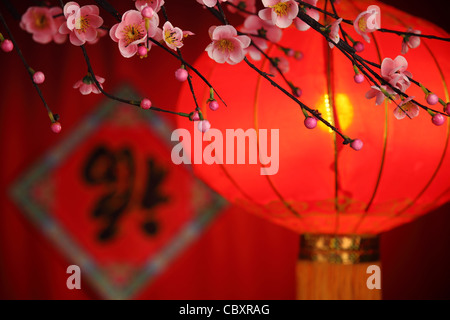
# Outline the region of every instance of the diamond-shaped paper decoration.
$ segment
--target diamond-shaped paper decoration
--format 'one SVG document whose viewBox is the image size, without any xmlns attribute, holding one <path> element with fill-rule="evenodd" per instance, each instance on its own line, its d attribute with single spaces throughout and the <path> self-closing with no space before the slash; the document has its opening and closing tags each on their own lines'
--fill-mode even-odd
<svg viewBox="0 0 450 320">
<path fill-rule="evenodd" d="M 141 110 L 108 99 L 65 138 L 18 179 L 11 189 L 11 194 L 26 216 L 75 264 L 80 266 L 82 274 L 103 297 L 111 299 L 124 299 L 132 297 L 139 289 L 150 282 L 187 246 L 193 241 L 220 211 L 226 202 L 193 176 L 189 167 L 174 165 L 170 158 L 172 143 L 170 139 L 172 130 L 155 112 Z M 131 89 L 124 87 L 116 95 L 129 97 L 136 96 Z"/>
</svg>

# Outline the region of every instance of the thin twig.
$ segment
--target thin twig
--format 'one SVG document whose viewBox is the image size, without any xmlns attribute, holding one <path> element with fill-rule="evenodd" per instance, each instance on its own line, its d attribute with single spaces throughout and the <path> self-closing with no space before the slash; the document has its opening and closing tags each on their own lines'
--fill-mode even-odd
<svg viewBox="0 0 450 320">
<path fill-rule="evenodd" d="M 327 126 L 334 131 L 343 138 L 345 143 L 350 143 L 351 139 L 342 134 L 337 128 L 332 125 L 326 120 L 316 113 L 318 112 L 310 108 L 299 100 L 294 96 L 282 87 L 275 82 L 268 74 L 262 71 L 253 64 L 245 57 L 244 60 L 248 65 L 264 78 L 271 83 L 271 84 L 297 103 L 301 108 L 306 110 L 313 115 Z"/>
<path fill-rule="evenodd" d="M 237 5 L 236 5 L 233 3 L 229 2 L 225 2 L 226 5 L 234 8 L 243 13 L 250 15 L 255 15 L 255 13 L 242 8 Z"/>
<path fill-rule="evenodd" d="M 14 48 L 19 56 L 29 75 L 33 85 L 37 92 L 45 107 L 52 122 L 55 121 L 53 114 L 44 97 L 39 87 L 35 82 L 33 78 L 33 74 L 32 69 L 27 62 L 14 37 L 11 31 L 8 26 L 6 21 L 3 16 L 1 12 L 0 13 L 0 20 L 4 27 L 9 37 L 13 44 Z"/>
<path fill-rule="evenodd" d="M 118 97 L 115 96 L 107 92 L 103 89 L 101 85 L 96 78 L 90 62 L 90 60 L 84 45 L 83 45 L 79 47 L 81 47 L 83 54 L 85 60 L 87 65 L 88 71 L 90 73 L 91 77 L 95 84 L 102 94 L 113 100 L 123 103 L 128 104 L 135 106 L 140 106 L 140 102 L 139 101 L 129 100 Z M 185 117 L 189 117 L 189 114 L 185 113 L 171 111 L 152 106 L 150 109 L 151 110 L 168 113 L 177 115 Z"/>
<path fill-rule="evenodd" d="M 331 13 L 327 11 L 317 7 L 305 2 L 300 0 L 296 0 L 296 2 L 298 2 L 300 6 L 304 6 L 308 8 L 313 9 L 318 11 L 335 19 L 339 19 L 341 17 L 339 17 L 335 14 Z M 342 22 L 353 25 L 353 21 L 352 20 L 344 19 L 343 18 Z"/>
<path fill-rule="evenodd" d="M 379 32 L 388 33 L 398 34 L 396 35 L 405 36 L 413 36 L 425 38 L 430 39 L 440 40 L 443 41 L 450 42 L 450 38 L 438 37 L 438 36 L 422 34 L 418 34 L 410 32 L 405 32 L 393 30 L 382 28 L 376 30 Z"/>
<path fill-rule="evenodd" d="M 362 57 L 357 54 L 354 49 L 341 39 L 338 43 L 335 43 L 335 45 L 341 52 L 345 52 L 354 58 L 349 60 L 353 62 L 357 61 L 369 72 L 380 82 L 380 84 L 386 85 L 392 89 L 396 93 L 402 96 L 407 98 L 409 96 L 397 88 L 393 86 L 379 75 L 379 74 L 371 69 Z M 298 16 L 315 30 L 321 34 L 329 41 L 331 41 L 327 34 L 322 31 L 324 26 L 300 10 Z M 435 113 L 439 113 L 443 115 L 448 116 L 447 114 L 427 107 L 420 103 L 414 100 L 411 100 L 420 107 L 426 110 L 429 110 Z M 375 82 L 373 83 L 378 87 L 381 87 Z"/>
</svg>

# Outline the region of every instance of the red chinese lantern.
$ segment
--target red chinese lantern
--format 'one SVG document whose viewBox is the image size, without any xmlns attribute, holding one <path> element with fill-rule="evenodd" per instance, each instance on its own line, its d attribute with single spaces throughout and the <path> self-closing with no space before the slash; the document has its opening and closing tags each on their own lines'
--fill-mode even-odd
<svg viewBox="0 0 450 320">
<path fill-rule="evenodd" d="M 450 178 L 449 120 L 442 126 L 433 126 L 430 116 L 422 109 L 418 118 L 398 120 L 393 116 L 394 103 L 376 106 L 374 101 L 365 99 L 365 93 L 370 87 L 369 83 L 356 84 L 353 79 L 354 73 L 351 62 L 336 49 L 330 49 L 325 39 L 312 30 L 301 32 L 292 27 L 285 30 L 281 41 L 281 45 L 303 52 L 304 58 L 298 62 L 292 61 L 286 77 L 303 90 L 301 101 L 313 108 L 318 108 L 324 117 L 350 137 L 363 139 L 364 148 L 357 152 L 342 143 L 342 139 L 322 124 L 312 131 L 303 126 L 304 117 L 298 106 L 243 63 L 234 66 L 217 64 L 204 54 L 194 66 L 204 72 L 228 105 L 214 112 L 207 110 L 208 88 L 198 80 L 193 81 L 195 88 L 206 88 L 201 94 L 197 91 L 199 100 L 203 102 L 203 113 L 213 127 L 222 131 L 225 145 L 226 129 L 268 129 L 270 146 L 270 129 L 279 129 L 279 171 L 273 175 L 260 175 L 261 164 L 248 164 L 250 147 L 246 146 L 247 164 L 195 164 L 194 168 L 197 175 L 228 200 L 243 207 L 247 210 L 302 234 L 302 245 L 299 266 L 299 298 L 380 298 L 380 291 L 366 288 L 367 266 L 377 264 L 377 234 L 411 221 L 447 202 L 450 198 Z M 445 78 L 450 74 L 449 43 L 434 40 L 422 39 L 421 45 L 405 54 L 412 76 L 443 99 L 449 101 Z M 354 18 L 371 4 L 376 4 L 381 8 L 383 28 L 402 31 L 412 27 L 426 34 L 448 37 L 445 32 L 432 24 L 380 3 L 369 1 L 342 1 L 337 7 L 340 16 Z M 400 54 L 402 38 L 394 34 L 376 32 L 360 56 L 379 64 L 386 56 L 393 59 Z M 178 106 L 184 113 L 192 104 L 192 95 L 187 84 L 180 94 Z M 414 85 L 406 93 L 426 105 L 424 93 Z M 178 126 L 189 129 L 192 135 L 197 129 L 189 122 L 181 119 Z M 267 60 L 254 62 L 263 71 L 270 72 Z M 273 57 L 284 55 L 275 45 L 267 53 Z M 351 27 L 346 27 L 352 38 L 361 40 Z M 350 278 L 357 282 L 351 289 L 344 289 Z M 328 282 L 323 290 L 319 289 L 318 279 Z M 274 78 L 280 85 L 284 81 L 278 75 Z"/>
</svg>

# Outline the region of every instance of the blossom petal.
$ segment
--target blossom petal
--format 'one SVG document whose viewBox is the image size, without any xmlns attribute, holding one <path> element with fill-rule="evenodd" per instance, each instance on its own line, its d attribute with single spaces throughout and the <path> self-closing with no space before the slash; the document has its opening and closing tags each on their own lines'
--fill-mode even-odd
<svg viewBox="0 0 450 320">
<path fill-rule="evenodd" d="M 87 95 L 91 93 L 92 91 L 92 85 L 88 85 L 84 84 L 79 88 L 80 91 L 83 95 Z"/>
<path fill-rule="evenodd" d="M 212 34 L 212 40 L 218 40 L 230 38 L 237 36 L 237 32 L 235 28 L 229 25 L 225 25 L 223 26 L 219 26 L 216 28 L 214 30 Z"/>
<path fill-rule="evenodd" d="M 402 111 L 402 110 L 398 107 L 394 109 L 394 112 L 393 112 L 396 119 L 400 120 L 406 117 L 406 113 Z"/>
</svg>

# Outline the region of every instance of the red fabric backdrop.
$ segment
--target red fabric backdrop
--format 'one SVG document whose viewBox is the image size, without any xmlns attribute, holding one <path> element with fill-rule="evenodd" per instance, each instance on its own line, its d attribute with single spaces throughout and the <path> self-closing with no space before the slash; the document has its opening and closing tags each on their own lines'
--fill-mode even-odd
<svg viewBox="0 0 450 320">
<path fill-rule="evenodd" d="M 37 70 L 44 70 L 48 78 L 42 88 L 50 106 L 62 116 L 63 132 L 57 136 L 50 132 L 48 119 L 16 54 L 1 54 L 2 79 L 0 89 L 0 151 L 0 299 L 96 299 L 101 297 L 83 278 L 82 290 L 67 290 L 66 285 L 66 269 L 71 263 L 41 231 L 28 221 L 8 195 L 11 184 L 55 144 L 68 135 L 87 114 L 105 98 L 99 95 L 82 96 L 70 86 L 84 74 L 85 68 L 81 50 L 69 44 L 61 46 L 53 44 L 45 46 L 31 42 L 31 37 L 17 27 L 17 23 L 8 19 L 29 62 Z M 196 241 L 184 251 L 153 281 L 145 286 L 136 297 L 142 299 L 295 299 L 295 263 L 298 252 L 298 235 L 245 212 L 235 207 L 229 207 L 222 212 Z M 408 225 L 400 227 L 382 235 L 383 294 L 385 299 L 412 298 L 450 298 L 450 278 L 446 267 L 450 261 L 447 247 L 450 242 L 448 230 L 450 205 L 448 204 L 438 210 Z M 163 107 L 174 106 L 179 85 L 172 76 L 179 63 L 156 48 L 152 49 L 143 69 L 139 59 L 125 60 L 120 57 L 115 43 L 104 37 L 98 47 L 87 46 L 95 72 L 106 78 L 105 88 L 116 88 L 125 78 L 131 81 L 139 92 L 146 92 L 156 105 Z M 216 24 L 215 20 L 199 8 L 188 13 L 184 2 L 167 0 L 168 13 L 180 27 L 188 28 L 199 36 L 188 39 L 184 56 L 192 62 L 209 42 L 201 26 Z M 432 2 L 437 5 L 439 1 L 429 1 L 431 15 L 439 21 L 439 10 L 433 11 Z M 129 6 L 121 1 L 113 1 L 122 13 Z M 164 117 L 170 123 L 175 124 L 174 117 Z M 449 29 L 448 22 L 442 21 L 441 27 Z M 409 1 L 396 2 L 405 8 Z M 421 7 L 420 11 L 412 12 L 418 15 L 427 9 Z M 113 20 L 108 17 L 107 22 L 112 25 Z M 201 15 L 201 20 L 192 18 Z"/>
</svg>

